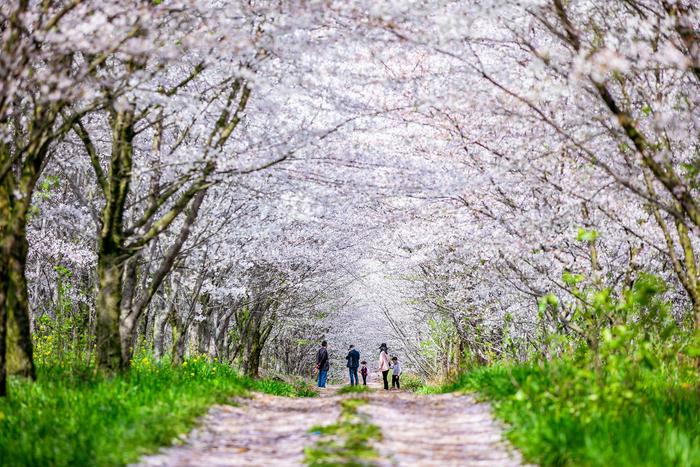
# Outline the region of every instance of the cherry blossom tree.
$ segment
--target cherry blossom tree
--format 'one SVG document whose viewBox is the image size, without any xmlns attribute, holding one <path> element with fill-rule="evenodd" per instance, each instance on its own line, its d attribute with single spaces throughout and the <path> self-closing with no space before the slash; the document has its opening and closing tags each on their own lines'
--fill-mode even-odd
<svg viewBox="0 0 700 467">
<path fill-rule="evenodd" d="M 29 247 L 26 238 L 27 217 L 34 189 L 43 168 L 52 155 L 52 144 L 64 136 L 76 120 L 104 104 L 105 96 L 95 84 L 94 72 L 122 48 L 127 55 L 128 44 L 137 41 L 149 13 L 149 7 L 132 2 L 111 2 L 108 6 L 95 2 L 44 2 L 40 5 L 33 2 L 19 0 L 3 3 L 0 12 L 2 43 L 0 98 L 0 184 L 0 228 L 3 250 L 0 268 L 0 395 L 5 391 L 5 357 L 7 351 L 10 364 L 23 374 L 34 378 L 29 323 L 27 287 L 25 276 L 25 265 Z"/>
<path fill-rule="evenodd" d="M 697 179 L 698 10 L 692 2 L 662 0 L 489 2 L 355 2 L 302 3 L 173 1 L 130 8 L 129 1 L 106 6 L 81 1 L 70 7 L 49 6 L 41 16 L 22 1 L 3 8 L 3 66 L 11 71 L 2 86 L 3 178 L 8 206 L 23 205 L 20 217 L 3 216 L 4 245 L 27 245 L 5 266 L 5 307 L 27 351 L 32 318 L 51 315 L 70 296 L 94 342 L 99 365 L 113 369 L 125 366 L 139 346 L 178 361 L 194 351 L 233 363 L 252 376 L 264 370 L 307 373 L 314 343 L 325 337 L 331 341 L 331 357 L 342 364 L 343 345 L 354 344 L 370 354 L 384 340 L 424 377 L 504 357 L 525 358 L 533 352 L 549 358 L 567 350 L 551 336 L 574 335 L 595 350 L 601 329 L 622 316 L 581 316 L 582 288 L 629 290 L 645 271 L 669 282 L 676 320 L 686 322 L 691 307 L 696 330 L 700 324 L 696 251 L 698 239 Z M 29 290 L 33 313 L 16 311 L 17 290 Z M 25 160 L 35 167 L 19 191 L 18 171 Z M 19 265 L 27 264 L 29 286 L 22 285 Z M 96 52 L 90 54 L 85 41 L 94 41 Z"/>
</svg>

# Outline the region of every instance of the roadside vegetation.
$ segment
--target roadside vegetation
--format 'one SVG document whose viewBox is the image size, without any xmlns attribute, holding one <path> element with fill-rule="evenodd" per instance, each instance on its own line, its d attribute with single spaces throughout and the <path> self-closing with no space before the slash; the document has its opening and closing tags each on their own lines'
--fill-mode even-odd
<svg viewBox="0 0 700 467">
<path fill-rule="evenodd" d="M 425 392 L 475 391 L 493 403 L 495 414 L 510 425 L 508 436 L 529 461 L 544 465 L 639 466 L 700 466 L 700 375 L 697 369 L 697 341 L 669 313 L 670 305 L 662 299 L 666 284 L 652 276 L 643 276 L 630 289 L 617 296 L 610 290 L 577 290 L 580 300 L 573 314 L 574 320 L 569 324 L 580 330 L 584 337 L 579 339 L 561 334 L 551 334 L 541 341 L 546 352 L 532 355 L 526 363 L 505 359 L 490 366 L 478 367 L 461 375 L 445 386 L 426 388 Z M 561 306 L 555 296 L 541 299 L 540 310 L 544 313 L 561 312 Z M 572 286 L 577 282 L 569 276 Z"/>
<path fill-rule="evenodd" d="M 275 380 L 256 380 L 242 376 L 228 365 L 211 362 L 202 356 L 185 360 L 182 365 L 174 366 L 166 359 L 157 362 L 147 355 L 137 357 L 129 370 L 111 377 L 105 376 L 92 367 L 75 363 L 69 358 L 38 365 L 39 379 L 33 383 L 25 379 L 10 378 L 10 397 L 0 399 L 0 449 L 2 465 L 50 465 L 54 466 L 121 465 L 136 461 L 141 455 L 173 442 L 190 430 L 212 404 L 231 403 L 234 396 L 246 396 L 251 390 L 284 396 L 311 396 L 317 394 L 303 383 L 291 384 Z"/>
<path fill-rule="evenodd" d="M 594 373 L 569 360 L 561 360 L 550 364 L 500 365 L 478 369 L 463 375 L 455 382 L 441 389 L 445 391 L 477 391 L 494 405 L 495 414 L 510 425 L 509 438 L 523 453 L 528 460 L 543 465 L 640 466 L 700 466 L 700 390 L 697 373 L 688 368 L 666 366 L 632 373 L 632 368 L 619 368 L 620 372 L 606 371 L 600 381 Z"/>
<path fill-rule="evenodd" d="M 419 377 L 411 373 L 403 373 L 400 378 L 401 389 L 410 391 L 415 392 L 421 391 L 425 384 L 423 380 Z"/>
</svg>

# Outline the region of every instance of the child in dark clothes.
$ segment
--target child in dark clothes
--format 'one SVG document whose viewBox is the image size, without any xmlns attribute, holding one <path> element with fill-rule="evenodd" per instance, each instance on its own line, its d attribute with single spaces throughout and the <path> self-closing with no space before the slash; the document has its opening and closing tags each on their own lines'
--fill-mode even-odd
<svg viewBox="0 0 700 467">
<path fill-rule="evenodd" d="M 361 371 L 360 371 L 363 381 L 363 385 L 367 386 L 367 373 L 368 375 L 367 363 L 366 361 L 362 361 L 361 364 Z"/>
</svg>

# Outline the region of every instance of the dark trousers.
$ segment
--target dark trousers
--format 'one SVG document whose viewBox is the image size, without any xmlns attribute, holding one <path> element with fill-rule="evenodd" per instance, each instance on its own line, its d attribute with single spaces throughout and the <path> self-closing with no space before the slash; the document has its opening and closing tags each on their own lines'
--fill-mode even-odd
<svg viewBox="0 0 700 467">
<path fill-rule="evenodd" d="M 392 388 L 394 387 L 398 389 L 400 389 L 400 384 L 399 379 L 400 375 L 392 375 Z"/>
<path fill-rule="evenodd" d="M 366 374 L 362 374 L 363 384 L 364 385 L 366 386 L 367 384 L 367 376 Z"/>
<path fill-rule="evenodd" d="M 327 375 L 328 371 L 326 370 L 321 370 L 319 371 L 318 380 L 318 387 L 323 388 L 327 387 L 326 386 Z"/>
<path fill-rule="evenodd" d="M 385 371 L 382 371 L 383 382 L 384 384 L 384 389 L 387 390 L 389 389 L 388 378 L 389 369 Z"/>
<path fill-rule="evenodd" d="M 357 367 L 353 367 L 355 368 L 349 368 L 350 384 L 351 385 L 358 385 L 358 371 Z"/>
</svg>

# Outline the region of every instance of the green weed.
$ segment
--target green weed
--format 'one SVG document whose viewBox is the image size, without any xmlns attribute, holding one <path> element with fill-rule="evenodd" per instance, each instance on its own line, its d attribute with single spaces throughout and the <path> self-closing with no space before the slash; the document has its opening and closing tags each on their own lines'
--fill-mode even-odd
<svg viewBox="0 0 700 467">
<path fill-rule="evenodd" d="M 402 373 L 400 377 L 400 381 L 401 389 L 410 391 L 415 392 L 419 392 L 423 388 L 425 383 L 422 379 L 415 375 L 410 373 Z"/>
<path fill-rule="evenodd" d="M 309 431 L 321 437 L 314 445 L 305 449 L 305 463 L 311 467 L 352 466 L 355 467 L 376 465 L 378 454 L 376 450 L 372 445 L 373 441 L 381 441 L 382 437 L 379 427 L 368 422 L 368 417 L 358 412 L 358 407 L 367 403 L 367 399 L 354 398 L 341 401 L 341 414 L 337 422 L 331 425 L 314 427 Z"/>
<path fill-rule="evenodd" d="M 319 394 L 309 385 L 305 382 L 300 380 L 292 384 L 283 381 L 271 379 L 262 379 L 260 380 L 249 380 L 251 381 L 247 388 L 256 391 L 279 396 L 288 397 L 314 397 Z"/>
<path fill-rule="evenodd" d="M 351 386 L 347 385 L 340 388 L 337 392 L 338 394 L 342 394 L 365 393 L 373 391 L 367 386 L 359 385 Z"/>
</svg>

